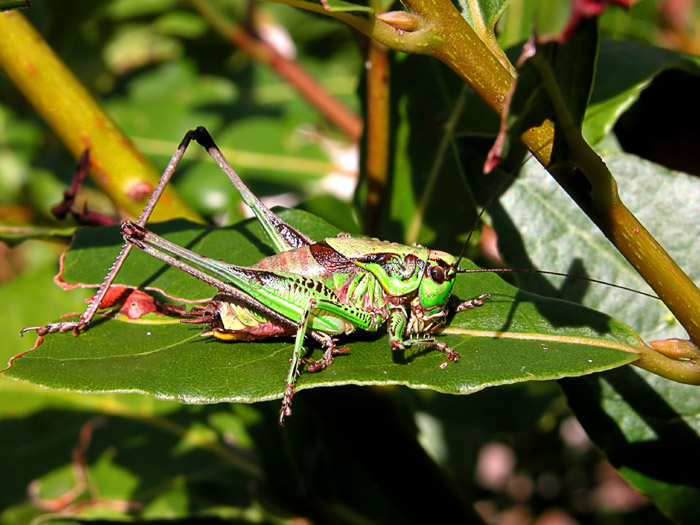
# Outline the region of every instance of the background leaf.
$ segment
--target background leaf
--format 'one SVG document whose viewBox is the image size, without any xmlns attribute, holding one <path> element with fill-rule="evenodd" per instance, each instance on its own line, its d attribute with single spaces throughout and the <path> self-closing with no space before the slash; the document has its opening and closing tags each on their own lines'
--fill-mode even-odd
<svg viewBox="0 0 700 525">
<path fill-rule="evenodd" d="M 499 248 L 511 266 L 519 268 L 539 268 L 587 276 L 644 291 L 651 292 L 644 282 L 603 236 L 570 201 L 562 190 L 533 163 L 529 163 L 498 205 L 489 210 L 494 226 L 499 233 Z M 612 153 L 606 159 L 618 182 L 622 199 L 691 276 L 698 281 L 700 274 L 695 264 L 698 246 L 694 239 L 700 234 L 699 226 L 692 217 L 691 204 L 685 197 L 698 192 L 698 178 L 672 172 L 624 153 Z M 649 340 L 665 337 L 684 337 L 684 331 L 674 320 L 663 303 L 635 294 L 571 279 L 564 281 L 539 275 L 519 274 L 518 283 L 532 291 L 579 301 L 591 307 L 602 310 L 632 324 L 641 335 Z M 649 203 L 646 192 L 663 186 L 665 194 L 664 202 Z M 538 237 L 528 234 L 535 222 L 540 234 L 559 241 L 551 243 L 540 243 Z M 558 261 L 558 266 L 552 266 L 552 261 Z"/>
<path fill-rule="evenodd" d="M 697 57 L 686 56 L 667 50 L 633 41 L 618 41 L 604 40 L 601 44 L 598 58 L 596 83 L 591 96 L 591 102 L 587 110 L 583 128 L 583 133 L 588 142 L 594 144 L 610 132 L 620 116 L 637 101 L 642 91 L 662 72 L 670 69 L 681 70 L 697 75 L 700 71 Z"/>
</svg>

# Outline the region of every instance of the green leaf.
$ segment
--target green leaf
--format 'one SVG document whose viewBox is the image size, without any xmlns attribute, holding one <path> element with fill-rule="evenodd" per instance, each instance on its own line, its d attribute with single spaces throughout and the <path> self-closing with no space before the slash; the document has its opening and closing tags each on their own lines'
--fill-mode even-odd
<svg viewBox="0 0 700 525">
<path fill-rule="evenodd" d="M 602 40 L 598 58 L 596 79 L 583 127 L 584 138 L 593 145 L 609 133 L 620 116 L 637 101 L 642 91 L 663 71 L 676 69 L 699 75 L 700 71 L 698 58 L 631 40 Z"/>
<path fill-rule="evenodd" d="M 509 131 L 516 136 L 534 126 L 538 126 L 546 119 L 551 119 L 557 127 L 561 126 L 555 103 L 552 99 L 551 92 L 556 91 L 565 105 L 575 126 L 580 127 L 584 118 L 594 79 L 598 46 L 598 33 L 595 21 L 586 19 L 565 43 L 552 42 L 537 45 L 535 56 L 528 59 L 520 68 L 515 92 L 509 110 L 509 120 L 514 122 Z M 564 150 L 560 154 L 564 159 L 569 158 L 565 144 L 555 141 L 554 148 Z M 546 67 L 551 73 L 551 78 L 547 78 L 542 72 Z"/>
<path fill-rule="evenodd" d="M 321 373 L 301 375 L 297 389 L 348 384 L 399 384 L 417 388 L 428 388 L 447 393 L 467 394 L 492 385 L 575 376 L 600 371 L 632 362 L 642 341 L 628 327 L 602 314 L 565 302 L 546 299 L 517 290 L 492 274 L 461 275 L 455 293 L 464 300 L 486 292 L 492 295 L 485 305 L 456 315 L 440 338 L 461 353 L 461 361 L 441 369 L 444 357 L 434 350 L 392 355 L 386 333 L 361 334 L 341 339 L 352 349 L 348 355 L 339 356 L 331 367 Z M 69 334 L 50 334 L 38 348 L 14 360 L 6 376 L 51 388 L 85 392 L 134 391 L 190 403 L 212 403 L 226 401 L 252 402 L 281 397 L 293 347 L 291 339 L 248 343 L 224 343 L 200 336 L 201 328 L 180 323 L 175 319 L 153 316 L 134 321 L 106 319 L 96 320 L 78 339 Z M 227 260 L 242 262 L 236 255 L 249 259 L 262 250 L 261 229 L 248 221 L 235 228 L 215 231 L 201 227 L 202 249 L 217 246 L 235 247 Z M 280 215 L 316 238 L 322 238 L 334 231 L 325 223 L 303 212 L 290 210 Z M 140 260 L 119 281 L 126 284 L 158 283 L 171 269 L 162 272 Z M 114 254 L 119 246 L 101 246 L 92 255 L 80 254 L 86 274 L 91 266 L 108 267 Z M 173 281 L 178 296 L 194 293 L 188 283 L 194 279 L 175 271 L 180 283 Z M 162 225 L 182 234 L 182 220 Z M 191 225 L 186 231 L 197 236 L 196 226 Z M 231 241 L 218 236 L 231 233 Z"/>
<path fill-rule="evenodd" d="M 462 15 L 472 26 L 476 25 L 487 28 L 493 32 L 496 23 L 506 8 L 508 4 L 507 0 L 480 0 L 476 2 L 469 2 L 465 0 L 459 0 L 459 4 Z"/>
<path fill-rule="evenodd" d="M 29 0 L 0 0 L 0 11 L 5 11 L 14 9 L 25 8 L 29 8 L 30 4 Z"/>
<path fill-rule="evenodd" d="M 500 201 L 500 205 L 490 207 L 489 216 L 498 235 L 500 252 L 511 268 L 535 268 L 584 276 L 648 292 L 653 292 L 603 235 L 539 165 L 530 160 Z M 621 153 L 612 153 L 603 157 L 618 182 L 621 199 L 693 279 L 700 280 L 700 247 L 697 242 L 700 232 L 700 225 L 694 212 L 694 203 L 700 196 L 700 181 L 695 177 L 672 171 L 632 155 Z M 549 296 L 565 298 L 608 313 L 630 324 L 643 338 L 650 340 L 671 337 L 686 337 L 685 332 L 675 320 L 663 303 L 640 295 L 596 284 L 535 274 L 517 274 L 517 281 L 523 288 Z"/>
<path fill-rule="evenodd" d="M 69 238 L 75 233 L 76 227 L 52 227 L 29 225 L 20 225 L 0 222 L 0 240 L 10 246 L 14 246 L 29 239 L 46 238 Z"/>
<path fill-rule="evenodd" d="M 498 38 L 503 48 L 507 49 L 523 42 L 533 34 L 545 36 L 558 35 L 566 25 L 571 13 L 571 4 L 566 2 L 542 2 L 535 0 L 525 0 L 518 2 L 509 2 L 506 9 L 498 23 Z"/>
<path fill-rule="evenodd" d="M 628 482 L 652 499 L 659 509 L 677 523 L 695 523 L 700 509 L 700 491 L 695 468 L 700 462 L 700 398 L 697 386 L 679 384 L 634 368 L 629 367 L 596 376 L 562 381 L 569 403 L 592 440 L 602 449 L 610 462 Z"/>
</svg>

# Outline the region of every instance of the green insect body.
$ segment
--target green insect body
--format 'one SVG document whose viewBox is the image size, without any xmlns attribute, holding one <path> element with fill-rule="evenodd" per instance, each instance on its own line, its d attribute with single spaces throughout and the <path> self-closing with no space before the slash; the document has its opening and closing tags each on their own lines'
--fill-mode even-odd
<svg viewBox="0 0 700 525">
<path fill-rule="evenodd" d="M 374 332 L 408 299 L 413 297 L 408 324 L 410 333 L 422 333 L 430 331 L 442 323 L 447 312 L 448 299 L 454 282 L 454 276 L 437 285 L 429 271 L 426 277 L 425 266 L 436 265 L 444 275 L 447 268 L 454 264 L 454 259 L 448 254 L 428 250 L 419 246 L 406 246 L 369 239 L 359 239 L 341 236 L 269 257 L 248 268 L 229 264 L 221 273 L 240 289 L 265 301 L 287 317 L 297 319 L 310 301 L 323 302 L 326 307 L 313 309 L 309 315 L 308 328 L 333 335 L 348 334 L 357 329 Z M 291 335 L 289 330 L 222 293 L 213 299 L 211 307 L 196 311 L 215 325 L 215 329 L 204 334 L 224 339 L 257 339 L 277 335 Z"/>
<path fill-rule="evenodd" d="M 336 337 L 358 330 L 374 332 L 386 325 L 392 350 L 403 350 L 413 347 L 433 346 L 446 355 L 447 361 L 457 361 L 460 355 L 444 343 L 432 337 L 432 333 L 445 322 L 449 311 L 460 311 L 482 305 L 487 293 L 473 300 L 452 304 L 451 294 L 458 272 L 458 260 L 449 254 L 416 245 L 410 246 L 370 239 L 354 238 L 346 234 L 316 242 L 283 221 L 254 196 L 226 161 L 204 127 L 189 132 L 173 157 L 139 221 L 122 223 L 122 231 L 126 244 L 93 301 L 79 321 L 58 323 L 32 328 L 42 335 L 52 332 L 78 331 L 86 327 L 132 246 L 218 288 L 219 292 L 206 307 L 196 307 L 184 314 L 186 322 L 210 325 L 202 334 L 224 340 L 252 340 L 278 336 L 294 336 L 295 343 L 280 413 L 280 424 L 290 413 L 295 384 L 304 364 L 306 371 L 317 372 L 329 366 L 337 354 L 347 349 L 336 347 Z M 193 139 L 200 143 L 219 164 L 263 226 L 277 253 L 247 267 L 212 259 L 188 250 L 150 232 L 144 228 L 147 219 L 188 144 Z M 304 337 L 309 337 L 325 347 L 323 357 L 315 362 L 304 359 Z"/>
</svg>

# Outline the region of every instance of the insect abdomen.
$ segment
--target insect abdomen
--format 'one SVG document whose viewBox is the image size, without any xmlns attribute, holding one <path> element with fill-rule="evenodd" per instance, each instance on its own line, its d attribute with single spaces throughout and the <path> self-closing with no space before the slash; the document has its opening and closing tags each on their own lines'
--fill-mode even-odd
<svg viewBox="0 0 700 525">
<path fill-rule="evenodd" d="M 280 272 L 301 276 L 317 278 L 324 278 L 330 273 L 328 269 L 318 263 L 312 255 L 308 246 L 285 251 L 265 258 L 250 267 L 252 268 Z"/>
</svg>

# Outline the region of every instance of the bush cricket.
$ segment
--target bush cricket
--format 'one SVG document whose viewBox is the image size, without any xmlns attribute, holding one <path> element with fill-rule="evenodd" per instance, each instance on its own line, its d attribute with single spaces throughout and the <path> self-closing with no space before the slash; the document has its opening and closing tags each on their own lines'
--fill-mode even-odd
<svg viewBox="0 0 700 525">
<path fill-rule="evenodd" d="M 250 191 L 226 160 L 205 128 L 199 127 L 187 133 L 173 155 L 139 219 L 122 223 L 121 230 L 125 243 L 94 297 L 79 319 L 23 329 L 21 334 L 34 329 L 41 337 L 49 333 L 72 331 L 76 336 L 89 325 L 130 251 L 134 247 L 217 288 L 218 292 L 206 307 L 195 307 L 181 314 L 184 322 L 209 325 L 202 334 L 226 341 L 259 340 L 277 336 L 295 337 L 290 367 L 286 379 L 279 419 L 281 425 L 290 414 L 296 380 L 302 371 L 318 372 L 331 365 L 335 356 L 347 350 L 337 346 L 337 337 L 357 330 L 376 331 L 386 325 L 391 349 L 397 351 L 419 347 L 434 347 L 446 356 L 440 368 L 459 360 L 460 354 L 432 334 L 446 322 L 448 314 L 482 306 L 489 294 L 485 293 L 466 301 L 458 301 L 451 294 L 458 273 L 519 271 L 510 269 L 467 270 L 459 268 L 463 253 L 458 257 L 418 245 L 410 246 L 342 234 L 316 242 L 281 219 L 269 209 Z M 179 246 L 145 229 L 147 221 L 192 139 L 203 146 L 229 178 L 253 212 L 274 246 L 276 253 L 249 267 L 241 266 L 209 258 Z M 315 361 L 304 358 L 304 337 L 310 337 L 324 348 L 323 356 Z M 554 275 L 567 274 L 531 270 Z"/>
</svg>

